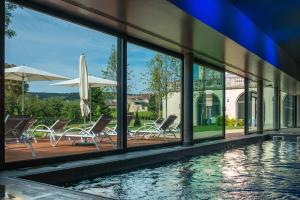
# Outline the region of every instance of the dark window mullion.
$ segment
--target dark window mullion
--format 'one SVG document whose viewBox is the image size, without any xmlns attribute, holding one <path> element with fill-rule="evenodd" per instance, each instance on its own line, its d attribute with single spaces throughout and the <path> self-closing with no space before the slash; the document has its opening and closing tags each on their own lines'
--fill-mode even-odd
<svg viewBox="0 0 300 200">
<path fill-rule="evenodd" d="M 0 97 L 0 120 L 1 118 L 0 127 L 0 145 L 1 149 L 0 158 L 0 169 L 4 168 L 5 160 L 5 132 L 4 134 L 5 129 L 4 116 L 5 118 L 4 98 L 5 94 L 4 93 L 5 89 L 4 88 L 4 72 L 5 60 L 4 56 L 5 40 L 5 1 L 3 0 L 0 4 L 0 24 L 1 28 L 0 51 Z"/>
<path fill-rule="evenodd" d="M 127 131 L 128 133 L 127 126 L 127 93 L 127 41 L 125 37 L 123 38 L 118 38 L 117 47 L 117 59 L 118 57 L 117 68 L 117 134 L 118 132 L 117 141 L 117 147 L 120 149 L 126 150 L 127 146 Z"/>
</svg>

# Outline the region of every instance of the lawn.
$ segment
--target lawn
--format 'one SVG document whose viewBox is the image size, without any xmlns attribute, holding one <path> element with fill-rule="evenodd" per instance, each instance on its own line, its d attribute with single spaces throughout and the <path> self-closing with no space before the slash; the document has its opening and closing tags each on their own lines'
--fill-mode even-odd
<svg viewBox="0 0 300 200">
<path fill-rule="evenodd" d="M 211 137 L 222 136 L 223 132 L 222 133 L 223 127 L 221 126 L 194 126 L 193 128 L 193 132 L 194 138 L 198 139 L 201 138 L 206 138 Z M 226 126 L 226 130 L 242 129 L 245 127 L 241 126 Z"/>
</svg>

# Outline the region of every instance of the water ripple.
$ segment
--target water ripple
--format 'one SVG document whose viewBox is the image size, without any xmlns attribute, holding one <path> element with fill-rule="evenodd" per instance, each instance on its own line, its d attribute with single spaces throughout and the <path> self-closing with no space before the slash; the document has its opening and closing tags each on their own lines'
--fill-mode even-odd
<svg viewBox="0 0 300 200">
<path fill-rule="evenodd" d="M 277 142 L 267 141 L 261 144 L 250 145 L 239 148 L 227 150 L 227 151 L 204 156 L 194 157 L 188 160 L 175 162 L 175 163 L 163 165 L 159 167 L 142 169 L 120 174 L 96 178 L 90 180 L 86 180 L 66 186 L 67 188 L 80 191 L 118 199 L 156 199 L 175 199 L 185 199 L 189 200 L 198 199 L 261 199 L 300 199 L 300 147 L 296 143 L 286 142 Z"/>
</svg>

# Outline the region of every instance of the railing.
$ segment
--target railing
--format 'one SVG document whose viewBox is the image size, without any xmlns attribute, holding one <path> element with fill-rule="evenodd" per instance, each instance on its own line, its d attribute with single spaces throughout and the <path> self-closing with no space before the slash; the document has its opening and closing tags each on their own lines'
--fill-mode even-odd
<svg viewBox="0 0 300 200">
<path fill-rule="evenodd" d="M 206 90 L 222 90 L 223 88 L 223 83 L 224 85 L 223 79 L 219 78 L 209 78 L 211 79 L 203 80 L 194 80 L 194 89 L 195 91 Z M 245 79 L 241 77 L 226 77 L 226 84 L 225 82 L 226 89 L 242 89 L 244 88 L 245 80 L 244 82 Z M 175 82 L 175 88 L 173 84 L 170 88 L 174 89 L 177 91 L 178 91 L 181 85 L 180 82 Z M 255 82 L 253 82 L 252 81 L 251 86 L 254 86 Z"/>
<path fill-rule="evenodd" d="M 240 89 L 244 88 L 245 83 L 245 79 L 241 77 L 227 77 L 226 80 L 226 88 L 229 89 Z"/>
</svg>

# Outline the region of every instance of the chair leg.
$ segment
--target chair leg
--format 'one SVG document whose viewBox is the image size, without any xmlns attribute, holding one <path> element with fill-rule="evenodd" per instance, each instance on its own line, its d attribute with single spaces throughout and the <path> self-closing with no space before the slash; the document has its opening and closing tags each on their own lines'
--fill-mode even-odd
<svg viewBox="0 0 300 200">
<path fill-rule="evenodd" d="M 100 151 L 100 147 L 97 143 L 98 141 L 100 145 L 99 139 L 95 136 L 96 137 L 92 137 L 92 139 L 96 147 L 97 151 Z"/>
<path fill-rule="evenodd" d="M 114 150 L 116 147 L 111 137 L 105 132 L 104 131 L 104 135 L 108 138 L 110 142 L 113 146 Z"/>
<path fill-rule="evenodd" d="M 33 159 L 34 158 L 36 158 L 36 154 L 31 142 L 27 142 L 29 141 L 25 142 L 28 147 L 31 151 Z"/>
<path fill-rule="evenodd" d="M 37 143 L 37 141 L 32 131 L 29 131 L 27 132 L 28 136 L 29 137 L 33 139 L 34 143 Z"/>
<path fill-rule="evenodd" d="M 54 147 L 57 146 L 57 145 L 62 138 L 63 137 L 65 136 L 65 133 L 62 134 L 56 142 L 54 141 L 53 142 L 55 142 L 54 145 L 52 145 L 52 141 L 51 144 L 52 146 L 54 146 Z"/>
</svg>

